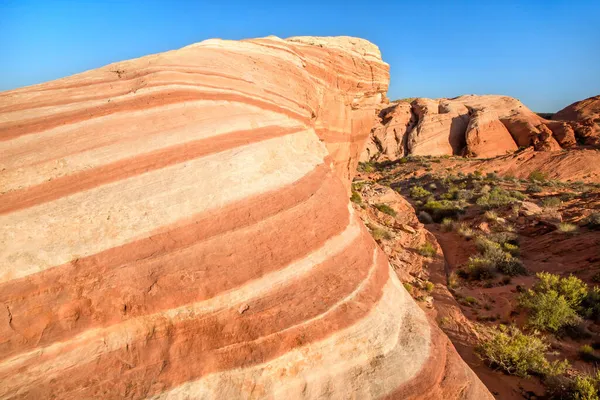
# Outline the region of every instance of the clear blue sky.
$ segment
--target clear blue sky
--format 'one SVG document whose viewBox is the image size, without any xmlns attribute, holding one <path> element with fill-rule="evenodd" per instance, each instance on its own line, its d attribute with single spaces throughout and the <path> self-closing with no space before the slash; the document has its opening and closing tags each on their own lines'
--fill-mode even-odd
<svg viewBox="0 0 600 400">
<path fill-rule="evenodd" d="M 504 94 L 517 97 L 536 111 L 553 112 L 579 99 L 600 94 L 600 0 L 431 1 L 326 1 L 251 1 L 222 0 L 210 1 L 109 1 L 0 0 L 0 91 L 54 79 L 121 60 L 177 48 L 212 37 L 235 39 L 273 35 L 284 37 L 299 35 L 348 35 L 366 38 L 378 45 L 391 68 L 390 98 L 413 97 L 451 97 L 462 94 Z"/>
</svg>

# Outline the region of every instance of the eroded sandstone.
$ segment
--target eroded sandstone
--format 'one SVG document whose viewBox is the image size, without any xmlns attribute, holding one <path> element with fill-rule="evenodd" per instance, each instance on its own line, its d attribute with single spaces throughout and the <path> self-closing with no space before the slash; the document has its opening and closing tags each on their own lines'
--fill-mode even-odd
<svg viewBox="0 0 600 400">
<path fill-rule="evenodd" d="M 60 80 L 0 93 L 0 300 L 6 310 L 0 326 L 0 399 L 229 398 L 397 398 L 484 399 L 492 396 L 463 362 L 445 336 L 431 324 L 403 288 L 388 261 L 348 203 L 348 186 L 388 84 L 388 69 L 374 44 L 355 38 L 294 38 L 287 40 L 273 37 L 243 41 L 209 40 L 177 50 L 117 63 Z"/>
</svg>

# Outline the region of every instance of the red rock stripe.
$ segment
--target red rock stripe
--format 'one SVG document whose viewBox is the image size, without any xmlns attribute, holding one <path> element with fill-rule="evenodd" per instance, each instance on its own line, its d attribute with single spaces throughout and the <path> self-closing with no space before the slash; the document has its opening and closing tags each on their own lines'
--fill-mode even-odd
<svg viewBox="0 0 600 400">
<path fill-rule="evenodd" d="M 170 90 L 156 93 L 141 94 L 131 99 L 115 102 L 111 102 L 91 109 L 78 110 L 15 123 L 4 125 L 0 134 L 0 141 L 10 140 L 28 134 L 38 133 L 64 125 L 80 122 L 94 118 L 98 118 L 116 113 L 128 112 L 184 102 L 198 100 L 213 100 L 238 102 L 253 105 L 269 111 L 280 113 L 305 124 L 309 124 L 309 118 L 284 107 L 258 99 L 238 94 L 218 92 L 206 92 L 186 90 Z"/>
<path fill-rule="evenodd" d="M 319 265 L 312 274 L 281 289 L 254 303 L 250 303 L 247 311 L 241 314 L 235 308 L 196 319 L 172 324 L 167 321 L 158 321 L 144 337 L 132 338 L 124 348 L 103 355 L 90 364 L 75 366 L 60 374 L 22 389 L 14 398 L 69 397 L 115 399 L 124 397 L 138 399 L 162 392 L 186 382 L 196 380 L 209 373 L 250 366 L 269 361 L 297 347 L 323 339 L 353 324 L 366 316 L 382 295 L 389 269 L 385 257 L 378 256 L 375 272 L 354 299 L 333 310 L 323 318 L 298 326 L 303 321 L 323 313 L 358 287 L 371 265 L 374 244 L 364 229 L 362 236 L 344 252 Z M 17 371 L 6 371 L 7 376 Z M 20 371 L 27 370 L 25 365 Z M 42 355 L 41 360 L 49 356 Z"/>
<path fill-rule="evenodd" d="M 330 173 L 325 176 L 321 169 L 295 187 L 241 202 L 216 213 L 204 213 L 184 224 L 161 228 L 161 233 L 21 279 L 8 282 L 0 286 L 0 302 L 10 308 L 13 323 L 0 328 L 0 359 L 32 348 L 36 345 L 44 346 L 57 341 L 65 340 L 89 328 L 114 324 L 127 319 L 207 299 L 283 267 L 319 247 L 329 238 L 342 232 L 350 222 L 345 191 L 340 182 Z"/>
<path fill-rule="evenodd" d="M 106 184 L 131 177 L 186 161 L 272 138 L 279 137 L 299 132 L 297 127 L 285 127 L 269 126 L 263 128 L 244 130 L 198 140 L 160 149 L 134 157 L 124 159 L 105 165 L 91 169 L 78 172 L 27 188 L 8 192 L 0 196 L 0 215 L 54 200 L 78 192 L 91 189 Z"/>
</svg>

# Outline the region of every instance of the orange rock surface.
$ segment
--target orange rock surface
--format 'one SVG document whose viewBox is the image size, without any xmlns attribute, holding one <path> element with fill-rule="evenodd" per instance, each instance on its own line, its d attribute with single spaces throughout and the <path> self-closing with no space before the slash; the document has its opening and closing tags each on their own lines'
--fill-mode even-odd
<svg viewBox="0 0 600 400">
<path fill-rule="evenodd" d="M 450 99 L 432 99 L 418 98 L 409 103 L 405 101 L 393 102 L 380 115 L 380 120 L 375 126 L 360 156 L 360 161 L 377 160 L 394 160 L 407 155 L 464 155 L 474 157 L 494 157 L 515 151 L 520 147 L 531 147 L 539 151 L 554 151 L 578 146 L 578 142 L 597 146 L 600 135 L 599 120 L 600 98 L 592 98 L 573 105 L 566 111 L 560 112 L 551 120 L 546 120 L 530 110 L 518 100 L 507 96 L 487 95 L 466 95 Z"/>
<path fill-rule="evenodd" d="M 0 399 L 40 399 L 305 398 L 492 399 L 491 395 L 457 354 L 445 335 L 432 325 L 399 283 L 385 256 L 348 204 L 348 185 L 388 84 L 388 68 L 374 44 L 349 37 L 280 39 L 273 37 L 244 41 L 209 40 L 177 50 L 118 63 L 59 80 L 0 94 L 0 299 L 5 309 L 0 318 Z"/>
</svg>

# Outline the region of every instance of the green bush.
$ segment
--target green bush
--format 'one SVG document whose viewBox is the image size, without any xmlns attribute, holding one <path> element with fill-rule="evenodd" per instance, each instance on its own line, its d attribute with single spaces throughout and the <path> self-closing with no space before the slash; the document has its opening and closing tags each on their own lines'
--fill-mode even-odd
<svg viewBox="0 0 600 400">
<path fill-rule="evenodd" d="M 375 204 L 374 207 L 378 210 L 384 213 L 393 216 L 394 218 L 397 214 L 395 210 L 386 204 Z"/>
<path fill-rule="evenodd" d="M 496 268 L 486 259 L 480 256 L 471 256 L 468 261 L 466 265 L 466 269 L 465 273 L 467 278 L 475 280 L 480 280 L 493 279 L 496 275 Z"/>
<path fill-rule="evenodd" d="M 566 233 L 574 233 L 578 230 L 578 226 L 570 223 L 565 222 L 561 222 L 557 227 L 557 229 L 559 232 Z"/>
<path fill-rule="evenodd" d="M 428 257 L 433 257 L 437 252 L 435 248 L 431 243 L 427 242 L 426 243 L 420 246 L 417 250 L 418 253 L 423 256 Z"/>
<path fill-rule="evenodd" d="M 431 195 L 431 192 L 428 191 L 421 186 L 413 186 L 410 190 L 410 197 L 414 199 L 422 198 L 427 197 Z"/>
<path fill-rule="evenodd" d="M 526 334 L 522 332 L 516 327 L 507 327 L 501 324 L 500 327 L 491 330 L 491 337 L 483 339 L 476 349 L 479 356 L 493 368 L 499 369 L 509 374 L 522 377 L 526 377 L 530 374 L 545 375 L 555 375 L 564 372 L 568 366 L 567 361 L 559 362 L 560 361 L 551 362 L 546 358 L 546 354 L 549 350 L 550 346 L 543 338 L 536 334 Z"/>
<path fill-rule="evenodd" d="M 512 204 L 518 201 L 518 199 L 512 196 L 511 193 L 502 188 L 497 186 L 492 189 L 489 193 L 485 193 L 477 199 L 476 204 L 480 206 L 488 209 L 501 207 Z"/>
<path fill-rule="evenodd" d="M 389 240 L 392 239 L 392 235 L 386 230 L 373 224 L 369 223 L 366 224 L 369 229 L 370 229 L 372 237 L 377 241 L 385 240 Z"/>
<path fill-rule="evenodd" d="M 521 275 L 527 273 L 520 260 L 507 251 L 505 251 L 505 246 L 510 244 L 505 240 L 501 244 L 483 237 L 478 237 L 476 245 L 481 254 L 470 257 L 467 266 L 468 271 L 473 273 L 472 279 L 482 279 L 479 277 L 490 275 L 490 271 L 499 271 L 507 275 L 512 276 Z"/>
<path fill-rule="evenodd" d="M 444 218 L 442 221 L 441 226 L 441 230 L 445 232 L 448 232 L 453 230 L 454 226 L 454 221 L 450 218 Z"/>
<path fill-rule="evenodd" d="M 527 192 L 532 193 L 539 193 L 543 191 L 542 187 L 536 183 L 531 183 L 527 188 Z"/>
<path fill-rule="evenodd" d="M 370 173 L 376 171 L 376 167 L 375 167 L 374 163 L 370 162 L 359 162 L 357 169 L 360 172 Z"/>
<path fill-rule="evenodd" d="M 539 280 L 533 288 L 528 290 L 520 296 L 519 301 L 521 305 L 529 310 L 528 324 L 536 329 L 547 330 L 556 333 L 559 329 L 579 323 L 579 317 L 577 311 L 587 294 L 587 286 L 576 277 L 560 278 L 559 276 L 544 272 L 536 274 Z"/>
<path fill-rule="evenodd" d="M 428 281 L 426 281 L 424 285 L 424 289 L 428 292 L 432 292 L 434 290 L 435 286 L 432 282 Z"/>
<path fill-rule="evenodd" d="M 562 203 L 561 199 L 557 197 L 547 197 L 542 200 L 542 206 L 548 208 L 555 208 L 559 207 Z"/>
<path fill-rule="evenodd" d="M 453 201 L 447 200 L 438 200 L 430 199 L 421 207 L 431 215 L 434 221 L 438 222 L 446 218 L 451 218 L 456 217 L 465 210 L 457 203 Z"/>
<path fill-rule="evenodd" d="M 547 174 L 543 173 L 542 171 L 536 170 L 532 172 L 531 172 L 529 176 L 529 180 L 533 182 L 534 181 L 541 182 L 545 182 L 547 179 Z"/>
<path fill-rule="evenodd" d="M 600 388 L 600 372 L 596 371 L 596 374 L 581 373 L 573 377 L 569 377 L 564 375 L 555 376 L 545 380 L 545 385 L 547 389 L 547 397 L 551 399 L 570 400 L 600 400 L 598 395 Z"/>
<path fill-rule="evenodd" d="M 358 205 L 362 204 L 362 198 L 358 192 L 354 190 L 352 190 L 352 194 L 350 198 L 350 199 L 353 203 L 360 204 Z"/>
<path fill-rule="evenodd" d="M 522 201 L 526 199 L 528 197 L 519 191 L 513 190 L 515 191 L 510 191 L 511 196 L 516 199 Z"/>
</svg>

